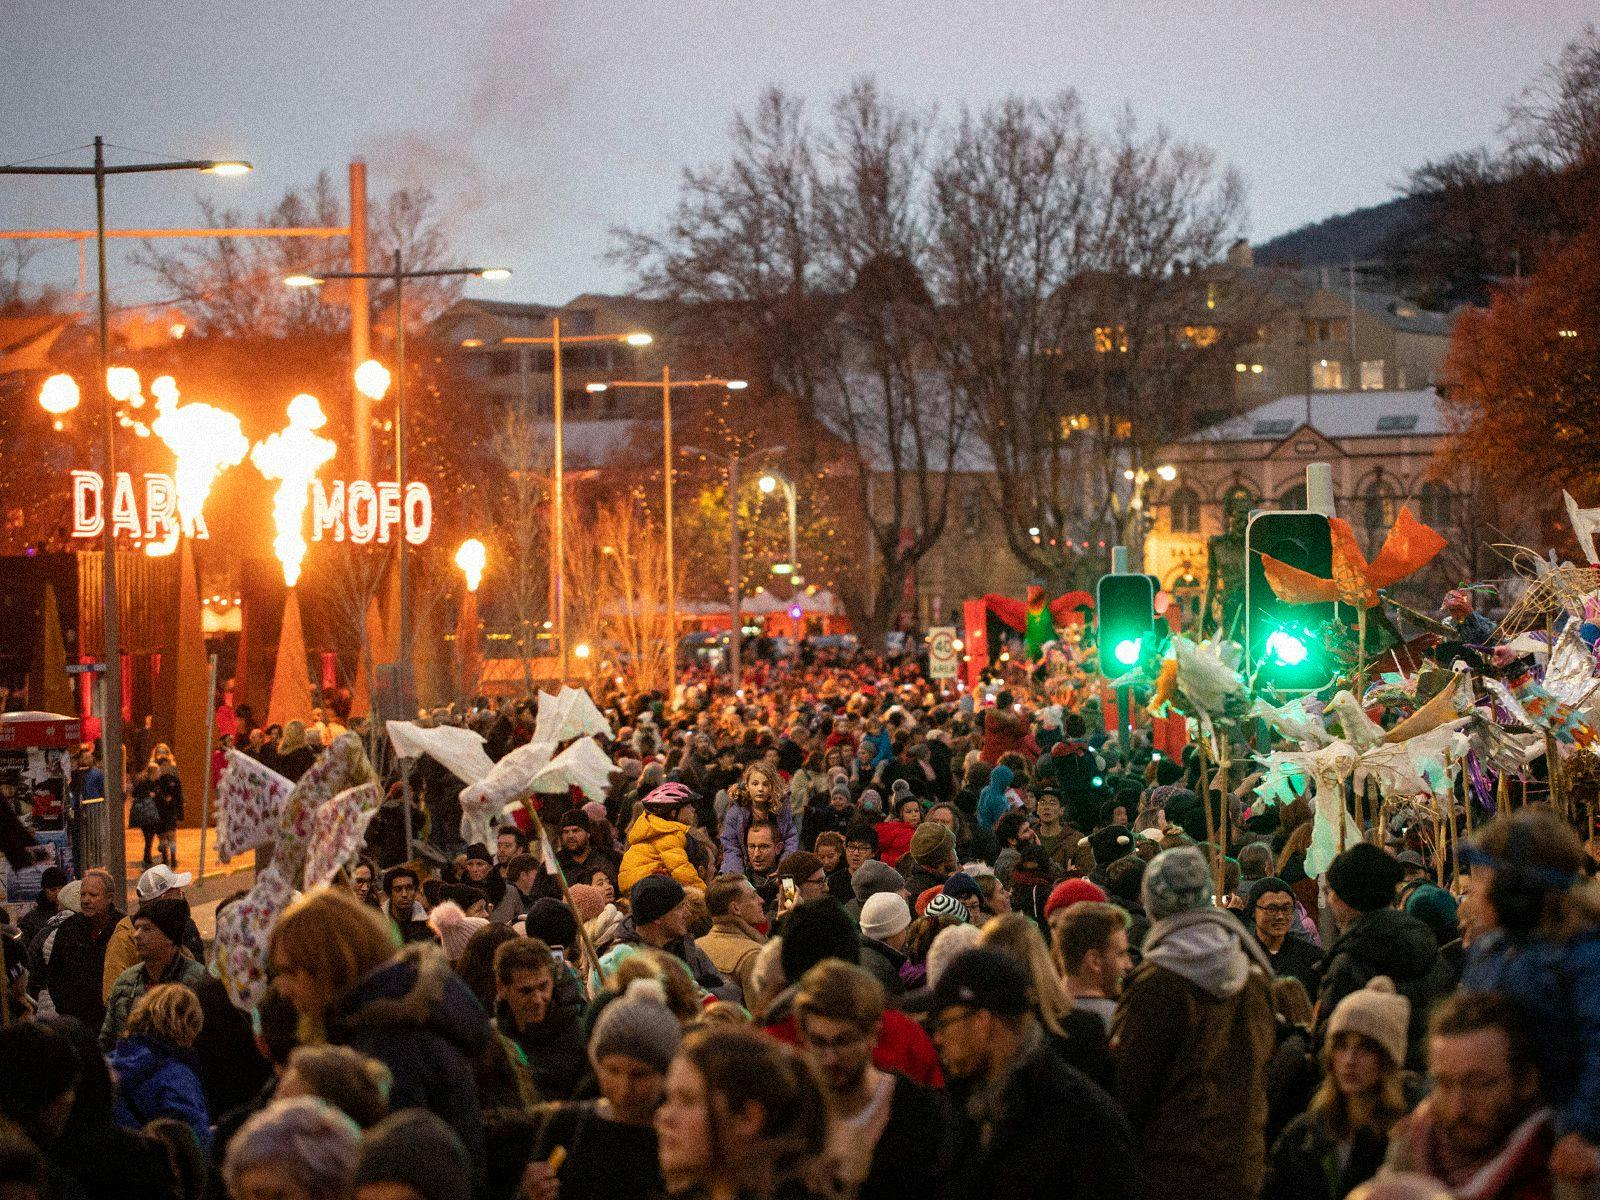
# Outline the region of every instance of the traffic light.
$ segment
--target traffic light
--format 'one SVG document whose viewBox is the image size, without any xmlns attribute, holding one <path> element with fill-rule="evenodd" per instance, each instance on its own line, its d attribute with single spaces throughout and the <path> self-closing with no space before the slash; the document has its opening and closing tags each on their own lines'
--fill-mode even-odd
<svg viewBox="0 0 1600 1200">
<path fill-rule="evenodd" d="M 1111 679 L 1126 675 L 1135 668 L 1145 653 L 1151 649 L 1154 637 L 1154 604 L 1155 587 L 1151 577 L 1144 575 L 1104 575 L 1098 582 L 1096 592 L 1096 612 L 1099 661 L 1102 674 Z"/>
<path fill-rule="evenodd" d="M 1262 562 L 1263 554 L 1323 578 L 1332 577 L 1332 545 L 1328 517 L 1317 512 L 1264 512 L 1253 515 L 1247 528 L 1246 621 L 1246 657 L 1258 680 L 1282 691 L 1314 691 L 1326 685 L 1334 676 L 1335 664 L 1326 649 L 1329 627 L 1338 619 L 1335 602 L 1290 605 L 1279 600 L 1268 582 Z"/>
</svg>

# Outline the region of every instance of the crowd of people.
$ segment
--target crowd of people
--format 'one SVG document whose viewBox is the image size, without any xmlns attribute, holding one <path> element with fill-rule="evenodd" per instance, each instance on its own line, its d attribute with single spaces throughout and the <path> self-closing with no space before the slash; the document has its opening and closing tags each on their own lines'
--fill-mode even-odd
<svg viewBox="0 0 1600 1200">
<path fill-rule="evenodd" d="M 1224 1200 L 1532 1200 L 1600 1194 L 1600 889 L 1581 833 L 1539 799 L 1480 819 L 1458 853 L 1423 855 L 1422 831 L 1384 822 L 1364 831 L 1352 805 L 1348 844 L 1319 878 L 1306 875 L 1310 805 L 1256 806 L 1247 764 L 1219 769 L 1109 737 L 1092 701 L 1076 712 L 1001 690 L 984 701 L 941 694 L 913 664 L 852 663 L 754 670 L 737 693 L 697 675 L 676 699 L 601 693 L 613 771 L 605 797 L 542 797 L 552 855 L 508 816 L 487 843 L 460 845 L 460 782 L 429 758 L 409 765 L 357 858 L 330 885 L 297 897 L 269 931 L 270 990 L 257 1011 L 239 1013 L 211 973 L 184 894 L 190 877 L 161 862 L 144 871 L 129 915 L 105 872 L 47 873 L 40 903 L 4 937 L 9 1022 L 0 1031 L 0 1196 L 261 1200 L 487 1200 L 1081 1197 Z M 473 726 L 497 760 L 532 735 L 532 708 L 507 702 L 436 717 Z M 239 730 L 240 745 L 280 770 L 316 761 L 315 738 L 300 724 L 280 732 Z M 396 806 L 412 802 L 421 855 L 397 836 Z"/>
</svg>

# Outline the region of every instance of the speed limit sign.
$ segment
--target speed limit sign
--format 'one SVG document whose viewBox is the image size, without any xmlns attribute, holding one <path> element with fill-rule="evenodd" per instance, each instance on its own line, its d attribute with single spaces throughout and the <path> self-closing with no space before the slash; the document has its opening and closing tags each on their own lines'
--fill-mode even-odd
<svg viewBox="0 0 1600 1200">
<path fill-rule="evenodd" d="M 957 629 L 953 627 L 932 627 L 928 634 L 929 658 L 929 678 L 934 679 L 955 679 L 959 670 L 959 654 L 957 648 Z"/>
</svg>

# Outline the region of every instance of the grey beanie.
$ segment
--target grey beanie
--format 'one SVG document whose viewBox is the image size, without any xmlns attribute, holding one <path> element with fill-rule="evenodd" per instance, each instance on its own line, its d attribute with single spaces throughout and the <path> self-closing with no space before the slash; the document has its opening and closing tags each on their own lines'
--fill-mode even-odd
<svg viewBox="0 0 1600 1200">
<path fill-rule="evenodd" d="M 1186 846 L 1164 851 L 1151 860 L 1143 875 L 1142 884 L 1143 901 L 1149 916 L 1155 921 L 1181 912 L 1208 908 L 1212 901 L 1214 882 L 1205 857 L 1196 847 Z"/>
<path fill-rule="evenodd" d="M 898 892 L 905 888 L 905 880 L 897 870 L 878 859 L 867 859 L 851 875 L 851 887 L 855 899 L 863 905 L 870 896 L 883 892 Z"/>
<path fill-rule="evenodd" d="M 611 1054 L 624 1054 L 665 1073 L 681 1042 L 681 1025 L 666 1005 L 665 991 L 657 980 L 637 979 L 630 983 L 623 996 L 608 1004 L 597 1019 L 589 1043 L 589 1060 L 597 1067 L 602 1058 Z"/>
<path fill-rule="evenodd" d="M 438 1116 L 426 1110 L 411 1108 L 389 1115 L 366 1133 L 352 1185 L 392 1182 L 408 1186 L 426 1200 L 471 1200 L 473 1168 L 468 1154 L 454 1130 Z"/>
</svg>

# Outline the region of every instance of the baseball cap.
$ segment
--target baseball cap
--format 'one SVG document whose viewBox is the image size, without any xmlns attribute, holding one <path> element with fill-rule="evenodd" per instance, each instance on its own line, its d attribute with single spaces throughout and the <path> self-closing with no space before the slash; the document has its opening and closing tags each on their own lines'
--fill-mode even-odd
<svg viewBox="0 0 1600 1200">
<path fill-rule="evenodd" d="M 1028 979 L 1020 965 L 1006 953 L 983 947 L 976 947 L 962 952 L 945 968 L 934 989 L 932 1012 L 936 1014 L 949 1007 L 960 1006 L 989 1011 L 1001 1016 L 1017 1016 L 1029 1011 Z"/>
<path fill-rule="evenodd" d="M 175 872 L 164 864 L 158 864 L 144 871 L 140 876 L 136 886 L 136 895 L 141 903 L 149 902 L 163 895 L 172 889 L 186 887 L 194 880 L 191 872 Z"/>
</svg>

